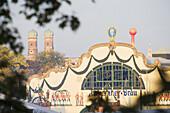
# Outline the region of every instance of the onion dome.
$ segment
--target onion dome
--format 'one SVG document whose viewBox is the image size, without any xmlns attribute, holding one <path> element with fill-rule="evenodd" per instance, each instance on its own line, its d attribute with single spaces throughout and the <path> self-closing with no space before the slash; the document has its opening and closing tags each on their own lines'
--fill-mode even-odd
<svg viewBox="0 0 170 113">
<path fill-rule="evenodd" d="M 55 34 L 50 30 L 49 29 L 44 32 L 44 36 L 53 36 Z"/>
<path fill-rule="evenodd" d="M 28 32 L 28 36 L 38 36 L 38 34 L 35 30 L 31 30 Z"/>
</svg>

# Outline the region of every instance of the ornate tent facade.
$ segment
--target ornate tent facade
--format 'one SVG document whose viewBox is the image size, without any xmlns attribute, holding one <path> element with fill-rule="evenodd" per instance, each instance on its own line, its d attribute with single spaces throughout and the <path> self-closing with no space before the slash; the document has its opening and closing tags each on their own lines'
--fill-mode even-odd
<svg viewBox="0 0 170 113">
<path fill-rule="evenodd" d="M 85 106 L 90 104 L 88 100 L 88 96 L 94 91 L 99 91 L 103 92 L 103 97 L 108 91 L 109 99 L 112 103 L 116 103 L 122 105 L 129 106 L 133 105 L 140 96 L 145 94 L 146 92 L 151 94 L 154 92 L 158 92 L 163 89 L 160 84 L 170 78 L 170 67 L 166 68 L 162 68 L 160 62 L 157 60 L 155 60 L 155 64 L 149 65 L 146 58 L 142 53 L 138 53 L 134 46 L 130 44 L 120 43 L 115 43 L 113 40 L 108 43 L 104 43 L 95 45 L 90 48 L 88 52 L 82 55 L 79 60 L 78 64 L 74 65 L 71 64 L 70 60 L 67 61 L 64 69 L 55 68 L 50 70 L 42 76 L 37 75 L 33 75 L 28 79 L 27 84 L 28 98 L 31 103 L 40 103 L 45 105 L 51 106 L 52 109 L 56 109 L 61 112 L 80 112 Z M 167 75 L 163 75 L 160 70 L 164 70 Z M 157 103 L 159 101 L 157 98 Z"/>
</svg>

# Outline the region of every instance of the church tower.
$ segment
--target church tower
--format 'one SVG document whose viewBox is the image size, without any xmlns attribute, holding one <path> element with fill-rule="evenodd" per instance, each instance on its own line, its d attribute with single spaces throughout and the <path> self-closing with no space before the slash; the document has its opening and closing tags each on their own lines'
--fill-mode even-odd
<svg viewBox="0 0 170 113">
<path fill-rule="evenodd" d="M 36 60 L 37 48 L 37 37 L 38 35 L 36 31 L 34 30 L 30 30 L 28 33 L 28 54 L 27 59 L 30 60 L 35 61 Z"/>
<path fill-rule="evenodd" d="M 148 58 L 151 58 L 152 56 L 152 52 L 151 43 L 149 43 L 148 54 Z"/>
<path fill-rule="evenodd" d="M 53 37 L 54 33 L 52 31 L 48 29 L 48 31 L 47 29 L 44 33 L 44 41 L 45 39 L 44 43 L 45 41 L 44 46 L 44 51 L 53 51 L 54 50 L 53 43 Z"/>
</svg>

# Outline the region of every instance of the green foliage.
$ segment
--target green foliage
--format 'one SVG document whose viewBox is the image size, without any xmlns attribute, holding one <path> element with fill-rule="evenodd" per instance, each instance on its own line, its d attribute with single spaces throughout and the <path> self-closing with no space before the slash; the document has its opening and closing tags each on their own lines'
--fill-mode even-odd
<svg viewBox="0 0 170 113">
<path fill-rule="evenodd" d="M 0 46 L 0 74 L 1 74 L 0 78 L 5 78 L 3 77 L 8 76 L 12 74 L 10 72 L 14 70 L 18 70 L 22 67 L 26 67 L 24 68 L 28 67 L 28 64 L 26 63 L 26 59 L 24 55 L 20 54 L 15 54 L 10 52 L 10 50 L 6 47 Z"/>
<path fill-rule="evenodd" d="M 21 43 L 16 42 L 16 40 L 20 38 L 20 36 L 17 29 L 18 28 L 12 27 L 11 28 L 12 24 L 11 26 L 12 21 L 11 12 L 9 6 L 9 1 L 5 0 L 2 0 L 0 3 L 0 20 L 1 18 L 0 25 L 0 45 L 5 44 L 9 44 L 11 49 L 15 52 L 15 53 L 20 52 L 23 50 L 23 47 Z M 18 0 L 13 0 L 12 3 L 16 3 L 17 1 Z"/>
<path fill-rule="evenodd" d="M 24 99 L 26 97 L 25 86 L 24 81 L 25 83 L 25 78 L 23 75 L 23 73 L 19 73 L 17 72 L 20 68 L 21 67 L 28 67 L 28 64 L 26 63 L 26 59 L 24 55 L 20 54 L 15 54 L 10 52 L 10 50 L 6 47 L 4 47 L 0 46 L 0 88 L 4 97 L 5 98 L 0 98 L 0 112 L 5 113 L 15 113 L 13 112 L 22 113 L 27 113 L 28 111 L 26 107 L 22 105 L 22 102 L 18 100 L 20 99 Z"/>
<path fill-rule="evenodd" d="M 18 100 L 20 99 L 24 99 L 26 96 L 26 91 L 25 91 L 26 89 L 23 81 L 25 80 L 25 79 L 22 74 L 20 74 L 14 71 L 11 71 L 10 75 L 12 76 L 7 76 L 2 80 L 1 78 L 0 83 L 0 84 L 2 92 L 2 94 L 1 95 L 5 98 L 0 98 L 0 112 L 3 113 L 29 113 L 29 110 L 23 105 L 21 101 Z"/>
<path fill-rule="evenodd" d="M 41 68 L 41 66 L 39 62 L 37 61 L 28 61 L 29 66 L 28 69 L 33 69 L 33 70 L 36 75 Z"/>
<path fill-rule="evenodd" d="M 31 61 L 27 61 L 27 62 L 29 66 L 25 69 L 21 69 L 20 72 L 24 72 L 26 74 L 24 74 L 27 79 L 32 75 L 37 74 L 38 74 L 41 68 L 41 66 L 39 62 L 38 61 L 34 61 L 30 60 Z"/>
<path fill-rule="evenodd" d="M 80 24 L 80 22 L 78 18 L 73 14 L 69 15 L 64 13 L 60 10 L 63 5 L 63 4 L 67 4 L 69 6 L 73 3 L 69 0 L 24 0 L 23 3 L 20 8 L 21 8 L 19 14 L 23 14 L 26 18 L 28 20 L 34 18 L 37 24 L 41 26 L 43 26 L 52 21 L 53 18 L 55 14 L 55 19 L 57 24 L 58 23 L 59 28 L 63 28 L 62 29 L 68 26 L 74 31 L 75 31 L 79 28 Z M 12 13 L 10 9 L 9 4 L 18 4 L 18 0 L 1 0 L 0 5 L 0 20 L 1 18 L 0 25 L 0 45 L 5 44 L 9 44 L 11 51 L 12 49 L 15 53 L 19 53 L 22 52 L 23 48 L 23 47 L 22 43 L 21 43 L 16 40 L 21 38 L 17 28 L 12 26 L 13 17 L 11 16 L 11 12 Z M 94 0 L 91 1 L 94 2 Z"/>
<path fill-rule="evenodd" d="M 110 113 L 114 111 L 110 105 L 109 106 L 108 96 L 107 96 L 104 98 L 102 97 L 101 92 L 98 91 L 94 91 L 92 95 L 89 96 L 89 101 L 91 101 L 91 105 L 87 106 L 86 105 L 87 112 L 97 112 L 99 108 L 103 109 L 103 113 L 104 112 Z"/>
<path fill-rule="evenodd" d="M 36 61 L 29 61 L 27 62 L 29 66 L 28 68 L 27 66 L 27 69 L 21 71 L 25 71 L 26 77 L 27 78 L 28 78 L 32 75 L 36 74 L 43 75 L 43 73 L 47 72 L 48 70 L 57 66 L 60 67 L 64 67 L 65 65 L 65 57 L 64 57 L 65 55 L 56 51 L 51 51 L 47 52 L 43 51 L 44 52 L 39 52 L 36 57 Z"/>
<path fill-rule="evenodd" d="M 25 96 L 25 89 L 23 83 L 25 80 L 25 78 L 23 78 L 23 74 L 24 73 L 20 74 L 15 71 L 17 70 L 21 67 L 28 67 L 28 65 L 25 58 L 21 53 L 23 49 L 23 47 L 22 43 L 16 40 L 21 38 L 17 28 L 12 25 L 13 18 L 11 15 L 11 10 L 9 6 L 9 4 L 18 4 L 18 0 L 1 0 L 0 5 L 0 38 L 0 45 L 7 44 L 8 44 L 10 48 L 15 53 L 10 53 L 10 50 L 6 48 L 0 47 L 0 87 L 5 97 L 4 99 L 0 99 L 0 112 L 5 113 L 25 113 L 29 111 L 24 107 L 20 101 L 17 100 L 20 98 L 24 98 Z M 59 27 L 63 29 L 64 28 L 69 25 L 70 28 L 74 31 L 75 31 L 79 28 L 80 24 L 79 20 L 76 16 L 72 15 L 64 14 L 60 12 L 61 6 L 65 3 L 70 6 L 72 1 L 68 0 L 24 0 L 22 5 L 20 5 L 24 8 L 21 10 L 20 9 L 20 13 L 24 14 L 27 20 L 29 20 L 33 18 L 35 19 L 37 24 L 41 26 L 43 26 L 51 21 L 54 15 L 56 16 L 56 22 L 60 23 L 59 24 Z M 54 58 L 47 55 L 48 60 L 45 60 L 40 57 L 39 61 L 43 61 L 41 67 L 45 65 L 45 70 L 55 66 L 57 64 L 63 66 L 63 64 L 64 66 L 62 54 L 60 57 L 60 54 L 53 53 L 49 55 L 58 56 Z M 39 69 L 40 66 L 35 62 L 35 66 L 33 65 L 29 66 L 32 68 L 36 68 L 38 70 L 33 70 L 29 71 L 31 73 L 36 73 Z M 50 58 L 53 60 L 51 61 L 49 60 Z M 57 62 L 54 61 L 57 60 Z"/>
<path fill-rule="evenodd" d="M 40 62 L 41 68 L 44 67 L 49 66 L 49 68 L 52 68 L 58 65 L 58 66 L 62 66 L 61 67 L 65 65 L 65 59 L 64 54 L 60 53 L 56 51 L 55 52 L 53 51 L 45 52 L 44 50 L 43 52 L 39 52 L 36 57 L 36 60 Z"/>
</svg>

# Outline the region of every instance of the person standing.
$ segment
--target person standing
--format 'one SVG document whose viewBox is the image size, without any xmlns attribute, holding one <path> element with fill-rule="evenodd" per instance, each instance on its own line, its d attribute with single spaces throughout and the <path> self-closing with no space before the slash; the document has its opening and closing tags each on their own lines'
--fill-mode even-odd
<svg viewBox="0 0 170 113">
<path fill-rule="evenodd" d="M 156 95 L 154 91 L 153 92 L 153 97 L 152 95 L 153 101 L 154 107 L 156 104 Z"/>
<path fill-rule="evenodd" d="M 56 94 L 56 104 L 59 105 L 60 103 L 60 99 L 58 91 Z"/>
<path fill-rule="evenodd" d="M 70 99 L 71 95 L 69 91 L 67 94 L 67 104 L 70 105 L 71 104 L 71 100 Z"/>
<path fill-rule="evenodd" d="M 81 92 L 80 99 L 80 105 L 83 106 L 83 92 Z"/>
<path fill-rule="evenodd" d="M 76 100 L 76 104 L 78 107 L 79 103 L 79 96 L 78 91 L 76 97 L 75 95 Z"/>
<path fill-rule="evenodd" d="M 49 100 L 49 94 L 50 94 L 49 90 L 47 90 L 46 95 L 47 100 Z"/>
<path fill-rule="evenodd" d="M 54 98 L 55 100 L 54 96 L 54 92 L 52 95 L 51 102 L 51 104 L 54 105 L 54 100 L 55 102 Z"/>
</svg>

